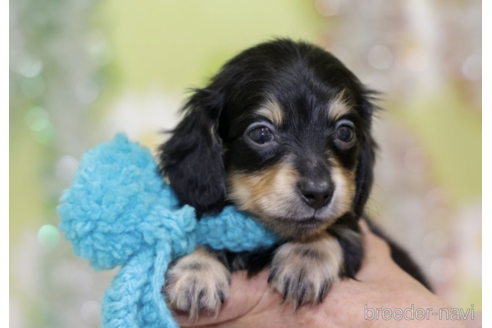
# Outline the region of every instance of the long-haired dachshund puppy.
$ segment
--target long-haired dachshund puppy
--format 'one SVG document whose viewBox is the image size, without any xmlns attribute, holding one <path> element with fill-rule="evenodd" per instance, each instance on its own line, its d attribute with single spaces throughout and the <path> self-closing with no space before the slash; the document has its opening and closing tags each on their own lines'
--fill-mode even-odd
<svg viewBox="0 0 492 328">
<path fill-rule="evenodd" d="M 173 308 L 188 312 L 191 317 L 196 317 L 200 311 L 217 311 L 227 297 L 231 272 L 246 269 L 251 275 L 270 265 L 269 284 L 296 307 L 321 302 L 333 282 L 341 278 L 354 278 L 361 264 L 363 253 L 358 221 L 364 214 L 364 208 L 371 190 L 376 145 L 371 135 L 374 93 L 364 87 L 354 74 L 329 52 L 308 43 L 279 39 L 247 49 L 228 62 L 205 88 L 196 90 L 184 107 L 185 115 L 169 140 L 159 148 L 160 168 L 181 201 L 194 207 L 199 215 L 217 212 L 230 202 L 250 214 L 286 241 L 263 251 L 238 253 L 201 248 L 175 262 L 167 273 L 165 291 L 168 301 Z M 389 240 L 396 263 L 425 285 L 429 286 L 420 271 L 404 251 Z"/>
</svg>

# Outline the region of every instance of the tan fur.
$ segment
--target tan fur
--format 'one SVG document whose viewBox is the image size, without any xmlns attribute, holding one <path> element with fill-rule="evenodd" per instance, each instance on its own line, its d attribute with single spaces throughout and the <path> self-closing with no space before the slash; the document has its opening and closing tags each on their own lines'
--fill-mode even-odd
<svg viewBox="0 0 492 328">
<path fill-rule="evenodd" d="M 299 176 L 298 172 L 293 168 L 287 160 L 283 162 L 256 173 L 250 174 L 232 171 L 228 175 L 228 181 L 229 189 L 228 198 L 233 201 L 242 210 L 254 212 L 261 221 L 271 228 L 275 228 L 275 222 L 271 219 L 287 216 L 289 209 L 289 205 L 298 200 L 298 196 L 295 189 Z"/>
<path fill-rule="evenodd" d="M 298 179 L 298 173 L 287 163 L 281 163 L 254 174 L 248 174 L 235 172 L 231 172 L 228 176 L 231 187 L 230 199 L 234 200 L 240 209 L 260 212 L 274 216 L 281 212 L 289 200 L 296 196 L 293 190 L 294 186 Z"/>
<path fill-rule="evenodd" d="M 305 304 L 315 304 L 321 301 L 330 285 L 339 278 L 340 271 L 343 263 L 343 252 L 336 238 L 328 234 L 324 234 L 313 240 L 302 242 L 289 242 L 281 246 L 276 252 L 272 261 L 270 282 L 273 288 L 277 290 L 284 298 L 293 302 L 295 307 Z"/>
<path fill-rule="evenodd" d="M 283 119 L 283 111 L 277 101 L 272 100 L 268 100 L 263 106 L 255 111 L 255 113 L 264 117 L 269 120 L 274 124 L 277 126 L 281 126 Z"/>
<path fill-rule="evenodd" d="M 335 121 L 339 119 L 344 115 L 351 112 L 353 110 L 351 105 L 345 98 L 345 90 L 342 90 L 342 91 L 338 93 L 334 99 L 330 101 L 328 108 L 328 118 Z"/>
<path fill-rule="evenodd" d="M 299 179 L 299 174 L 291 165 L 288 158 L 281 163 L 252 174 L 231 170 L 228 175 L 228 197 L 242 210 L 251 212 L 265 225 L 281 235 L 289 237 L 302 237 L 294 222 L 287 223 L 282 218 L 288 216 L 293 204 L 302 202 L 297 191 L 297 183 Z M 336 219 L 352 209 L 352 203 L 355 192 L 355 172 L 347 170 L 334 159 L 329 158 L 332 167 L 331 176 L 335 186 L 335 190 L 332 201 L 327 211 L 325 223 L 309 231 L 309 235 L 319 234 L 336 221 Z"/>
<path fill-rule="evenodd" d="M 335 192 L 332 203 L 334 208 L 334 215 L 340 216 L 347 212 L 351 210 L 352 206 L 352 202 L 355 194 L 355 171 L 351 171 L 346 169 L 339 163 L 333 158 L 330 158 L 330 162 L 332 163 L 331 176 L 334 183 L 336 187 Z"/>
<path fill-rule="evenodd" d="M 228 295 L 229 291 L 230 273 L 227 269 L 214 255 L 204 248 L 199 248 L 192 253 L 178 260 L 176 264 L 170 268 L 166 274 L 166 285 L 164 289 L 168 301 L 172 308 L 179 310 L 188 312 L 190 319 L 194 320 L 198 317 L 199 311 L 203 310 L 217 313 L 221 306 L 223 301 Z"/>
</svg>

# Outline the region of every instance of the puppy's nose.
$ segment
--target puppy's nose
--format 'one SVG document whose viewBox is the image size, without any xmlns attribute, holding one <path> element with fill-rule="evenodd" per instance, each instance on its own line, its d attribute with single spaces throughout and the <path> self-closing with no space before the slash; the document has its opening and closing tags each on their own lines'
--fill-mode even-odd
<svg viewBox="0 0 492 328">
<path fill-rule="evenodd" d="M 317 210 L 329 204 L 333 194 L 333 187 L 330 182 L 325 180 L 321 180 L 317 181 L 309 179 L 304 179 L 298 182 L 298 188 L 304 201 L 311 207 L 316 210 Z"/>
</svg>

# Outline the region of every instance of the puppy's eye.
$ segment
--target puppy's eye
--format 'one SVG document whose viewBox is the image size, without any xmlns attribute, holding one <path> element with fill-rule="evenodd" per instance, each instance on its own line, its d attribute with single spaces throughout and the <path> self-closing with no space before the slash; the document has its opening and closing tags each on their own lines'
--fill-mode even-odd
<svg viewBox="0 0 492 328">
<path fill-rule="evenodd" d="M 255 128 L 248 133 L 249 138 L 254 142 L 261 145 L 268 143 L 273 142 L 275 138 L 272 132 L 268 127 L 264 126 L 260 126 L 256 128 Z"/>
<path fill-rule="evenodd" d="M 346 126 L 340 126 L 337 130 L 336 135 L 337 139 L 342 142 L 347 143 L 351 142 L 354 137 L 354 133 L 353 128 Z"/>
<path fill-rule="evenodd" d="M 355 142 L 356 136 L 354 127 L 352 122 L 344 120 L 337 124 L 337 127 L 335 133 L 336 143 L 342 148 L 347 148 L 352 146 Z"/>
</svg>

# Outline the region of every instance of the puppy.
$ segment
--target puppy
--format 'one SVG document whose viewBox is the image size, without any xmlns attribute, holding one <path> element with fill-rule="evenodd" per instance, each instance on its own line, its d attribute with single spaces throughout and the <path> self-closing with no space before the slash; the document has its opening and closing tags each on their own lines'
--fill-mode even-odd
<svg viewBox="0 0 492 328">
<path fill-rule="evenodd" d="M 364 214 L 364 207 L 371 191 L 376 145 L 371 135 L 371 122 L 375 107 L 375 93 L 366 88 L 349 69 L 331 54 L 312 44 L 279 39 L 247 49 L 226 63 L 205 88 L 196 90 L 184 107 L 185 116 L 175 129 L 170 139 L 159 148 L 160 168 L 181 201 L 194 207 L 198 216 L 219 212 L 228 202 L 247 212 L 284 239 L 283 243 L 255 252 L 235 253 L 203 247 L 175 262 L 168 271 L 164 291 L 171 306 L 196 318 L 200 311 L 217 312 L 228 295 L 231 272 L 241 269 L 253 274 L 270 265 L 269 284 L 295 307 L 321 302 L 334 281 L 343 278 L 354 278 L 361 264 L 363 253 L 358 221 Z M 424 277 L 405 252 L 390 241 L 394 260 L 419 281 L 428 286 Z M 377 234 L 383 234 L 371 225 Z"/>
</svg>

